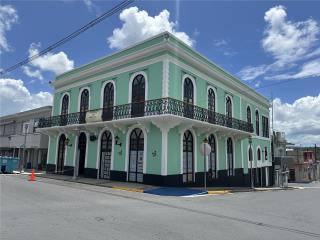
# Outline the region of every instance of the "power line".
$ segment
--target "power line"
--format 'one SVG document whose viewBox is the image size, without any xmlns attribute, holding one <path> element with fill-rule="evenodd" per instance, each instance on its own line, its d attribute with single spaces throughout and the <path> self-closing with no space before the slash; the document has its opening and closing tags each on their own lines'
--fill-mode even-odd
<svg viewBox="0 0 320 240">
<path fill-rule="evenodd" d="M 125 0 L 115 6 L 111 9 L 101 15 L 88 23 L 70 34 L 46 48 L 38 53 L 31 56 L 1 71 L 0 74 L 2 76 L 24 65 L 25 65 L 39 57 L 60 46 L 71 40 L 87 30 L 99 23 L 107 18 L 124 9 L 125 7 L 134 2 L 134 0 Z"/>
</svg>

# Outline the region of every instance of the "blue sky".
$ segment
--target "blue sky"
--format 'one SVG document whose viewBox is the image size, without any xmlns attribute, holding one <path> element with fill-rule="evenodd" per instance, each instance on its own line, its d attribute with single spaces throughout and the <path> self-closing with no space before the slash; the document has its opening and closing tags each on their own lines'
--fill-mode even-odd
<svg viewBox="0 0 320 240">
<path fill-rule="evenodd" d="M 304 141 L 319 142 L 320 126 L 320 80 L 320 39 L 320 2 L 310 1 L 246 1 L 136 1 L 127 8 L 135 6 L 139 9 L 129 11 L 120 21 L 119 13 L 92 28 L 58 49 L 53 50 L 47 57 L 3 77 L 1 89 L 6 89 L 7 100 L 2 96 L 1 115 L 39 106 L 35 104 L 22 104 L 9 102 L 14 98 L 14 83 L 7 84 L 9 80 L 22 80 L 17 86 L 23 93 L 15 93 L 23 99 L 26 95 L 28 99 L 38 100 L 39 104 L 46 104 L 50 99 L 51 88 L 48 82 L 54 80 L 56 74 L 68 69 L 80 66 L 97 58 L 110 54 L 123 46 L 112 47 L 108 40 L 112 35 L 116 41 L 118 37 L 112 34 L 115 28 L 123 28 L 125 23 L 134 23 L 135 17 L 145 17 L 145 22 L 124 28 L 147 29 L 151 35 L 155 31 L 147 28 L 158 27 L 169 27 L 176 34 L 184 33 L 183 38 L 192 41 L 192 47 L 217 64 L 244 81 L 268 98 L 275 97 L 275 114 L 276 118 L 275 127 L 281 130 L 286 130 L 293 141 L 301 143 L 302 133 Z M 118 1 L 67 0 L 63 1 L 2 1 L 0 15 L 0 41 L 1 59 L 0 68 L 5 68 L 53 43 L 115 5 Z M 142 39 L 141 35 L 126 30 L 126 39 L 122 39 L 123 44 L 133 43 L 137 39 Z M 296 125 L 296 119 L 300 114 L 311 119 L 307 124 Z M 155 20 L 162 14 L 164 20 L 160 23 Z M 271 87 L 262 87 L 271 84 L 277 84 Z M 13 108 L 4 108 L 12 103 Z M 299 131 L 308 128 L 308 133 Z M 9 8 L 15 10 L 10 12 Z"/>
</svg>

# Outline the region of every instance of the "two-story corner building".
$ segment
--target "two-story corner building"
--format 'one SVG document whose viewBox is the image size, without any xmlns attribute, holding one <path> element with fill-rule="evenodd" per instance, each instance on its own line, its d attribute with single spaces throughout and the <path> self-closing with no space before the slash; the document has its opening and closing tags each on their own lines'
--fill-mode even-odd
<svg viewBox="0 0 320 240">
<path fill-rule="evenodd" d="M 35 131 L 38 123 L 34 120 L 40 117 L 50 117 L 52 113 L 52 106 L 45 106 L 34 109 L 9 115 L 0 117 L 0 156 L 11 157 L 16 157 L 20 159 L 20 169 L 25 168 L 32 168 L 42 170 L 45 168 L 47 159 L 48 143 L 48 136 L 39 133 Z"/>
<path fill-rule="evenodd" d="M 125 181 L 139 182 L 149 184 L 178 186 L 183 185 L 198 185 L 203 183 L 204 173 L 204 159 L 200 152 L 200 145 L 206 137 L 212 149 L 207 159 L 207 174 L 208 184 L 214 186 L 228 185 L 241 186 L 250 185 L 250 172 L 254 173 L 256 179 L 265 185 L 269 183 L 269 169 L 271 165 L 271 150 L 269 134 L 269 104 L 268 100 L 210 61 L 169 33 L 165 32 L 133 46 L 58 76 L 53 83 L 55 90 L 54 96 L 53 117 L 40 119 L 39 130 L 49 136 L 49 151 L 47 163 L 47 171 L 78 176 Z M 250 144 L 253 158 L 253 162 L 249 164 Z M 252 145 L 248 142 L 252 136 Z"/>
</svg>

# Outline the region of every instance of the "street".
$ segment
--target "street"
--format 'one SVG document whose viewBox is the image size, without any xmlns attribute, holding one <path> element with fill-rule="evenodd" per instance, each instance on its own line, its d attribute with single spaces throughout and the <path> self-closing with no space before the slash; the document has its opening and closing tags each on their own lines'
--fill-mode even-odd
<svg viewBox="0 0 320 240">
<path fill-rule="evenodd" d="M 7 240 L 30 239 L 34 240 L 53 239 L 66 239 L 70 240 L 93 239 L 149 239 L 247 239 L 320 239 L 320 213 L 319 209 L 320 189 L 320 183 L 308 185 L 304 184 L 304 189 L 281 191 L 253 192 L 247 192 L 222 195 L 210 195 L 199 197 L 168 197 L 113 189 L 50 179 L 39 178 L 34 182 L 27 181 L 27 176 L 15 175 L 0 175 L 1 185 L 1 240 Z"/>
</svg>

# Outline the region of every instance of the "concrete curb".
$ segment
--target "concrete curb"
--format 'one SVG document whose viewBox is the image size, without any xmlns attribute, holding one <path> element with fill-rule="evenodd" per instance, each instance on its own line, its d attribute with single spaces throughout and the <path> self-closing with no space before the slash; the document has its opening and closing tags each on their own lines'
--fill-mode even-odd
<svg viewBox="0 0 320 240">
<path fill-rule="evenodd" d="M 69 179 L 61 179 L 53 177 L 43 174 L 39 175 L 36 176 L 42 178 L 47 178 L 55 180 L 85 184 L 95 186 L 109 188 L 114 189 L 131 192 L 144 193 L 149 189 L 140 188 L 134 187 L 130 187 L 114 185 L 101 185 L 94 183 L 87 182 L 85 181 Z M 238 189 L 226 189 L 212 190 L 208 190 L 207 193 L 209 195 L 219 195 L 235 193 L 246 192 L 257 192 L 274 191 L 295 190 L 300 189 L 302 188 L 294 187 L 288 187 L 286 188 L 258 188 L 250 189 L 252 188 Z"/>
<path fill-rule="evenodd" d="M 125 191 L 135 192 L 144 193 L 144 189 L 136 188 L 123 187 L 119 186 L 111 186 L 111 188 Z"/>
<path fill-rule="evenodd" d="M 207 191 L 207 194 L 212 195 L 210 194 L 214 195 L 218 195 L 229 194 L 232 192 L 229 190 L 218 190 L 214 191 Z"/>
</svg>

